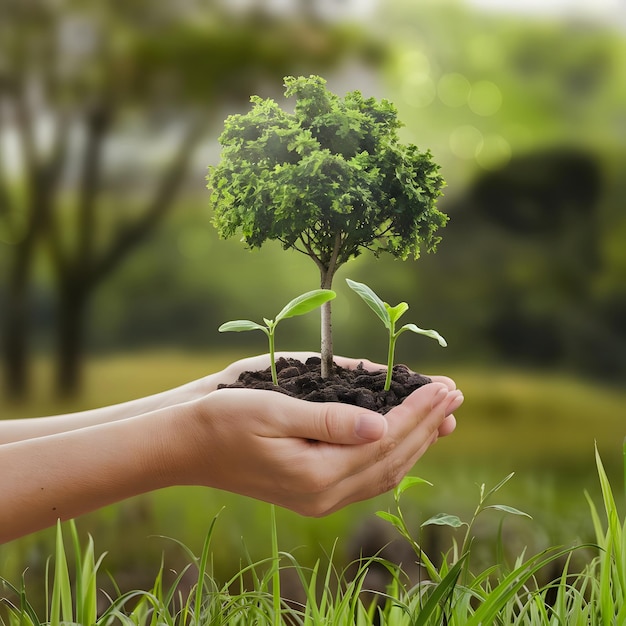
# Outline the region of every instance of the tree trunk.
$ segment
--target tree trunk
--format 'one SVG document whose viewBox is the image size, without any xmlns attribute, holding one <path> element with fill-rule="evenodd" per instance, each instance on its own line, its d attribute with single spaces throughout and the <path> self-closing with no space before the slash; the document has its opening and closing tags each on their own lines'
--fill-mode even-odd
<svg viewBox="0 0 626 626">
<path fill-rule="evenodd" d="M 321 374 L 322 378 L 327 379 L 333 375 L 333 349 L 332 332 L 331 309 L 331 301 L 328 301 L 321 305 Z M 321 271 L 321 289 L 331 289 L 332 285 L 333 274 L 329 271 Z"/>
<path fill-rule="evenodd" d="M 326 301 L 321 308 L 321 375 L 323 379 L 331 378 L 334 372 L 331 309 L 331 301 Z M 340 264 L 338 263 L 339 255 L 343 243 L 341 232 L 337 232 L 335 235 L 333 250 L 329 260 L 325 262 L 318 258 L 313 254 L 311 255 L 316 261 L 320 270 L 320 284 L 322 289 L 332 289 L 332 284 L 334 276 Z"/>
<path fill-rule="evenodd" d="M 70 397 L 76 394 L 80 388 L 82 380 L 84 314 L 84 310 L 88 299 L 87 292 L 79 287 L 71 286 L 63 289 L 60 293 L 56 354 L 56 390 L 60 397 Z"/>
<path fill-rule="evenodd" d="M 321 306 L 321 374 L 322 378 L 326 379 L 331 377 L 333 373 L 333 354 L 332 335 L 331 312 L 331 303 L 328 301 Z"/>
<path fill-rule="evenodd" d="M 7 397 L 16 400 L 22 399 L 26 396 L 29 386 L 29 363 L 27 346 L 28 328 L 29 330 L 27 280 L 10 286 L 5 307 L 5 317 L 2 331 L 3 335 L 4 385 Z"/>
<path fill-rule="evenodd" d="M 29 363 L 28 342 L 30 322 L 30 309 L 29 294 L 35 246 L 42 224 L 43 218 L 33 220 L 24 239 L 15 245 L 15 254 L 10 271 L 4 322 L 2 330 L 2 346 L 4 362 L 4 380 L 7 396 L 15 400 L 23 399 L 29 391 Z M 35 218 L 42 216 L 38 214 Z"/>
</svg>

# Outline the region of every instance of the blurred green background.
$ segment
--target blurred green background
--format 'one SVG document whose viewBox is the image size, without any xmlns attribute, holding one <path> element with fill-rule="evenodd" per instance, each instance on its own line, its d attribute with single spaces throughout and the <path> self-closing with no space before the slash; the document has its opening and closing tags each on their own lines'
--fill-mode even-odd
<svg viewBox="0 0 626 626">
<path fill-rule="evenodd" d="M 413 336 L 399 342 L 397 358 L 417 370 L 452 375 L 467 395 L 456 434 L 433 448 L 414 470 L 436 486 L 410 497 L 416 520 L 442 510 L 463 514 L 475 505 L 480 482 L 495 483 L 511 471 L 518 473 L 503 495 L 537 519 L 513 525 L 515 539 L 532 547 L 584 538 L 589 532 L 583 489 L 596 491 L 593 449 L 596 441 L 613 481 L 622 487 L 621 450 L 625 427 L 626 323 L 626 13 L 617 1 L 526 3 L 524 13 L 509 12 L 505 2 L 333 0 L 151 2 L 27 1 L 0 0 L 0 319 L 3 370 L 0 418 L 33 416 L 115 402 L 168 388 L 265 349 L 262 333 L 219 335 L 217 326 L 228 319 L 269 317 L 303 289 L 317 287 L 317 269 L 308 258 L 270 245 L 250 253 L 237 240 L 219 241 L 211 225 L 205 178 L 207 165 L 219 159 L 218 137 L 225 115 L 245 110 L 252 93 L 282 99 L 282 77 L 288 74 L 321 74 L 339 95 L 351 89 L 395 102 L 403 122 L 402 139 L 432 151 L 448 183 L 439 206 L 451 216 L 437 253 L 407 263 L 363 255 L 340 270 L 333 309 L 335 353 L 385 360 L 385 337 L 372 313 L 343 286 L 345 276 L 366 282 L 388 302 L 408 301 L 412 323 L 441 331 L 449 348 Z M 252 555 L 267 555 L 269 513 L 267 506 L 226 494 L 180 488 L 135 499 L 78 520 L 80 528 L 93 533 L 121 587 L 151 584 L 164 550 L 176 564 L 177 547 L 152 535 L 172 536 L 198 550 L 210 521 L 223 505 L 214 556 L 217 569 L 226 576 L 243 558 L 242 535 Z M 348 558 L 351 540 L 390 499 L 384 496 L 321 520 L 306 520 L 281 511 L 282 547 L 310 560 L 340 537 L 340 556 Z M 52 533 L 46 531 L 0 547 L 0 575 L 16 579 L 26 567 L 35 582 L 50 551 Z M 277 349 L 318 349 L 318 321 L 314 314 L 280 326 Z"/>
</svg>

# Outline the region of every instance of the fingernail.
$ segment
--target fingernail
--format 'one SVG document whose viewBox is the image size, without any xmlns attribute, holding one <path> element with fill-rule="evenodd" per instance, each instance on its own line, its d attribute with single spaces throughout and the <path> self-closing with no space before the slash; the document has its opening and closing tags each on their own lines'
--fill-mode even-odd
<svg viewBox="0 0 626 626">
<path fill-rule="evenodd" d="M 461 391 L 457 390 L 452 393 L 448 403 L 446 410 L 446 416 L 450 415 L 460 407 L 464 401 L 464 397 Z"/>
<path fill-rule="evenodd" d="M 431 409 L 433 409 L 439 405 L 447 396 L 449 392 L 448 388 L 442 387 L 436 391 L 432 399 L 431 404 Z"/>
<path fill-rule="evenodd" d="M 375 413 L 369 413 L 367 414 L 362 414 L 358 416 L 355 428 L 356 435 L 360 438 L 367 441 L 377 441 L 385 434 L 386 422 L 382 416 Z"/>
</svg>

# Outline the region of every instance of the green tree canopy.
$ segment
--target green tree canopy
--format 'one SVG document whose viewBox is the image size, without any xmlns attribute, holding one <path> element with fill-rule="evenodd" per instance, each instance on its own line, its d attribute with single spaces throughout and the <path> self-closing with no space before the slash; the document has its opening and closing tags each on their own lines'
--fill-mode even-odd
<svg viewBox="0 0 626 626">
<path fill-rule="evenodd" d="M 322 287 L 330 290 L 334 274 L 340 266 L 366 249 L 378 254 L 388 252 L 398 258 L 418 257 L 422 250 L 433 251 L 441 238 L 436 234 L 448 218 L 435 207 L 444 182 L 429 151 L 422 152 L 414 145 L 401 145 L 398 136 L 399 122 L 396 109 L 389 101 L 363 97 L 359 91 L 349 92 L 342 98 L 328 91 L 325 80 L 318 76 L 285 78 L 285 96 L 296 98 L 294 113 L 284 111 L 274 100 L 252 96 L 253 107 L 248 113 L 228 116 L 220 141 L 223 148 L 220 163 L 210 170 L 208 179 L 214 213 L 214 223 L 222 238 L 241 232 L 248 247 L 259 247 L 267 240 L 279 240 L 285 249 L 292 248 L 310 256 L 319 267 Z M 328 303 L 323 307 L 322 336 L 323 372 L 328 373 L 333 364 L 330 337 L 330 312 Z"/>
</svg>

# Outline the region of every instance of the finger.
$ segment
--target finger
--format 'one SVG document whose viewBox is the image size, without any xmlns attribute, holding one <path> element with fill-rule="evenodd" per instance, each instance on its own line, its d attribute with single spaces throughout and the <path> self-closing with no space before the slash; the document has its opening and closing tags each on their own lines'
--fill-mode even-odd
<svg viewBox="0 0 626 626">
<path fill-rule="evenodd" d="M 380 461 L 363 465 L 359 471 L 340 480 L 326 493 L 322 494 L 312 501 L 309 499 L 303 506 L 299 512 L 305 515 L 320 517 L 328 515 L 353 503 L 373 498 L 394 488 L 437 439 L 438 434 L 434 433 L 415 450 L 412 450 L 410 456 L 400 462 L 396 459 Z"/>
<path fill-rule="evenodd" d="M 448 402 L 445 410 L 446 416 L 450 415 L 456 411 L 462 405 L 464 401 L 464 395 L 460 390 L 456 389 L 450 393 Z"/>
<path fill-rule="evenodd" d="M 460 406 L 459 400 L 460 392 L 456 390 L 450 391 L 444 383 L 430 383 L 412 393 L 404 402 L 393 409 L 386 416 L 389 422 L 389 431 L 387 436 L 380 444 L 380 457 L 376 473 L 379 477 L 378 489 L 381 493 L 394 487 L 404 475 L 424 453 L 440 436 L 440 428 L 447 434 L 454 429 L 454 418 L 444 424 L 449 417 L 447 408 Z"/>
<path fill-rule="evenodd" d="M 288 358 L 299 360 L 303 363 L 308 359 L 312 357 L 320 357 L 320 353 L 302 351 L 288 352 L 284 351 L 280 351 L 275 353 L 275 358 L 277 359 L 281 357 L 288 359 Z"/>
<path fill-rule="evenodd" d="M 451 390 L 456 389 L 456 384 L 454 380 L 446 376 L 431 375 L 433 376 L 429 376 L 432 382 L 436 382 L 444 384 Z"/>
<path fill-rule="evenodd" d="M 431 383 L 415 391 L 400 405 L 386 415 L 390 420 L 390 436 L 395 437 L 399 443 L 399 448 L 411 451 L 419 448 L 424 440 L 428 439 L 434 434 L 450 434 L 456 425 L 455 417 L 450 418 L 452 411 L 457 409 L 463 403 L 463 394 L 458 390 L 451 391 L 441 383 Z M 430 412 L 417 426 L 413 425 L 415 417 L 412 412 L 419 414 L 425 412 L 425 405 L 430 401 Z"/>
<path fill-rule="evenodd" d="M 329 458 L 334 455 L 333 469 L 337 471 L 337 480 L 329 491 L 313 505 L 314 515 L 324 515 L 336 510 L 349 503 L 371 498 L 394 488 L 415 463 L 438 438 L 438 429 L 444 421 L 450 394 L 458 394 L 449 390 L 443 383 L 432 383 L 417 390 L 401 405 L 393 409 L 386 416 L 390 426 L 387 435 L 380 441 L 367 446 L 356 446 L 350 449 L 343 448 L 338 455 L 336 449 L 323 450 Z M 322 467 L 330 467 L 331 463 L 324 463 Z"/>
<path fill-rule="evenodd" d="M 445 437 L 452 433 L 456 427 L 456 419 L 453 413 L 464 403 L 464 395 L 458 390 L 454 390 L 449 396 L 445 410 L 445 414 L 446 416 L 439 428 L 438 432 L 440 437 Z"/>
<path fill-rule="evenodd" d="M 444 419 L 439 428 L 438 433 L 438 437 L 444 437 L 449 435 L 453 433 L 456 428 L 456 419 L 454 415 L 450 414 Z"/>
<path fill-rule="evenodd" d="M 359 473 L 347 478 L 339 484 L 335 490 L 335 500 L 318 516 L 330 514 L 354 503 L 374 498 L 395 488 L 403 477 L 412 469 L 415 464 L 427 451 L 436 440 L 436 435 L 422 444 L 404 464 L 396 468 L 395 472 L 386 475 L 382 474 L 380 466 L 369 466 Z"/>
<path fill-rule="evenodd" d="M 388 428 L 388 423 L 384 416 L 376 412 L 351 405 L 333 402 L 325 403 L 309 403 L 299 403 L 297 408 L 298 418 L 290 421 L 286 428 L 287 436 L 302 438 L 337 445 L 362 444 L 377 441 L 384 437 Z"/>
<path fill-rule="evenodd" d="M 358 359 L 339 356 L 335 355 L 334 358 L 334 362 L 338 365 L 347 369 L 355 369 L 360 366 L 361 367 L 368 371 L 386 370 L 386 365 L 373 362 L 367 359 Z"/>
</svg>

